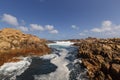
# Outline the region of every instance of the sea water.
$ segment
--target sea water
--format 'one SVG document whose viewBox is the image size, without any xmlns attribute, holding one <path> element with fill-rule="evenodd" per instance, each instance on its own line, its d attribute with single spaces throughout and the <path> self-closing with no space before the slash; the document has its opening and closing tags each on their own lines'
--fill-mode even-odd
<svg viewBox="0 0 120 80">
<path fill-rule="evenodd" d="M 70 46 L 74 43 L 68 42 L 70 41 L 64 42 L 56 41 L 56 43 L 52 43 L 47 45 L 52 49 L 52 53 L 50 54 L 38 57 L 27 57 L 22 60 L 22 61 L 14 63 L 7 63 L 0 67 L 0 80 L 87 80 L 86 73 L 85 67 L 84 69 L 81 64 L 81 60 L 79 59 L 77 59 L 78 50 L 77 47 L 73 46 Z"/>
</svg>

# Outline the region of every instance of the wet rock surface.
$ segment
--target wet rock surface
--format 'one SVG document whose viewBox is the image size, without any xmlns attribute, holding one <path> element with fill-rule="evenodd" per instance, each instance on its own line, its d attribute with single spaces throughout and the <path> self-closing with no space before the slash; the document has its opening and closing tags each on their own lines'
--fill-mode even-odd
<svg viewBox="0 0 120 80">
<path fill-rule="evenodd" d="M 115 79 L 120 80 L 120 40 L 119 38 L 107 39 L 102 39 L 91 38 L 83 40 L 77 42 L 77 43 L 74 45 L 79 46 L 79 52 L 78 57 L 82 57 L 81 61 L 82 59 L 82 64 L 86 67 L 88 71 L 87 73 L 89 77 L 90 80 L 117 80 Z"/>
</svg>

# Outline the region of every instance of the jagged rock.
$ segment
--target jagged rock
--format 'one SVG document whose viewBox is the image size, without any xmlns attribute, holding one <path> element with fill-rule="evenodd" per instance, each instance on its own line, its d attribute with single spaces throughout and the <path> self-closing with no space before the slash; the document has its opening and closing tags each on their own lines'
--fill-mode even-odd
<svg viewBox="0 0 120 80">
<path fill-rule="evenodd" d="M 120 64 L 112 64 L 111 71 L 115 74 L 120 74 Z"/>
<path fill-rule="evenodd" d="M 102 55 L 97 55 L 96 57 L 99 62 L 99 63 L 103 63 L 104 61 L 104 57 L 100 56 Z"/>
<path fill-rule="evenodd" d="M 115 79 L 120 80 L 120 64 L 112 64 L 111 68 L 111 72 L 110 70 L 112 78 L 115 80 Z"/>
<path fill-rule="evenodd" d="M 79 51 L 78 58 L 79 56 L 81 60 L 82 58 L 83 65 L 87 68 L 88 72 L 88 74 L 91 80 L 117 80 L 115 79 L 120 80 L 120 53 L 120 38 L 106 39 L 102 39 L 90 38 L 86 38 L 88 39 L 77 40 L 76 44 L 74 45 L 79 47 Z"/>
<path fill-rule="evenodd" d="M 94 78 L 96 80 L 104 80 L 105 78 L 105 74 L 101 71 L 97 71 Z"/>
<path fill-rule="evenodd" d="M 27 34 L 25 34 L 18 30 L 9 28 L 5 28 L 5 29 L 0 30 L 0 64 L 1 66 L 4 62 L 11 61 L 7 59 L 12 59 L 14 57 L 24 56 L 33 55 L 43 55 L 50 52 L 50 50 L 47 46 L 46 44 L 46 40 L 42 39 L 39 38 L 33 35 Z"/>
<path fill-rule="evenodd" d="M 120 57 L 116 56 L 118 57 L 113 58 L 113 62 L 119 64 L 120 64 Z"/>
<path fill-rule="evenodd" d="M 103 62 L 101 65 L 101 70 L 106 74 L 108 74 L 109 73 L 110 65 L 108 62 Z"/>
<path fill-rule="evenodd" d="M 108 73 L 106 76 L 106 80 L 112 80 L 112 78 Z"/>
</svg>

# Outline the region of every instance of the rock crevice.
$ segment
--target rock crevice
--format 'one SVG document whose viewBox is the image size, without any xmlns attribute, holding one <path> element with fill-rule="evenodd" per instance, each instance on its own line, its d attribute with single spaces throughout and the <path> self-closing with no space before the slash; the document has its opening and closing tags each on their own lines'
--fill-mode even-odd
<svg viewBox="0 0 120 80">
<path fill-rule="evenodd" d="M 120 80 L 120 40 L 119 38 L 107 39 L 95 39 L 97 38 L 91 39 L 91 38 L 89 39 L 81 40 L 76 43 L 76 44 L 74 45 L 79 46 L 79 52 L 78 57 L 82 58 L 82 62 L 84 66 L 88 69 L 88 75 L 90 79 L 91 80 L 117 80 L 115 79 Z"/>
</svg>

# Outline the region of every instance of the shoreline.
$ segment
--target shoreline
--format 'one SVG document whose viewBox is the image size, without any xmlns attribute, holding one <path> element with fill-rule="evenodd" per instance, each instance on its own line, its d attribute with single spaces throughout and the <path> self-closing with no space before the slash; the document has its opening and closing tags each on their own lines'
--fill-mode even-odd
<svg viewBox="0 0 120 80">
<path fill-rule="evenodd" d="M 46 40 L 38 38 L 39 37 L 29 34 L 25 34 L 22 32 L 18 30 L 10 28 L 5 28 L 1 30 L 0 31 L 0 66 L 7 62 L 16 62 L 20 60 L 21 59 L 16 59 L 21 56 L 27 57 L 25 56 L 33 56 L 37 55 L 42 56 L 40 55 L 48 54 L 50 51 L 49 47 L 46 44 Z"/>
<path fill-rule="evenodd" d="M 80 47 L 79 48 L 79 52 L 78 57 L 82 57 L 82 62 L 83 64 L 87 69 L 88 70 L 87 75 L 88 75 L 90 79 L 99 80 L 106 80 L 104 79 L 110 80 L 114 80 L 116 79 L 120 80 L 120 53 L 120 40 L 119 38 L 107 39 L 99 39 L 93 38 L 95 39 L 85 39 L 81 41 L 75 42 L 77 43 L 73 45 Z"/>
</svg>

